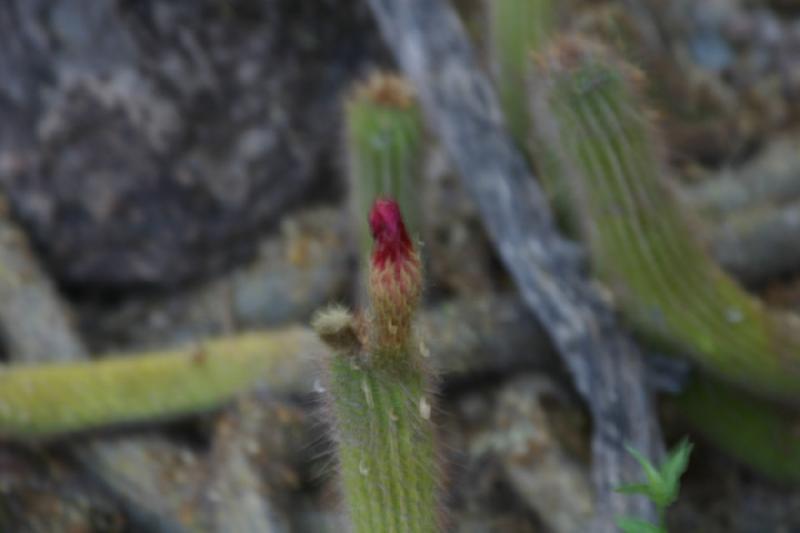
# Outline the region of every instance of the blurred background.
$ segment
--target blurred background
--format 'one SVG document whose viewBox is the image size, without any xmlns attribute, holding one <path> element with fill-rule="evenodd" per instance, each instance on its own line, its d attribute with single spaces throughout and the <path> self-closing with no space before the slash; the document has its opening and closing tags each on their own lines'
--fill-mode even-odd
<svg viewBox="0 0 800 533">
<path fill-rule="evenodd" d="M 11 364 L 94 358 L 200 345 L 208 338 L 235 340 L 246 331 L 277 332 L 307 325 L 314 311 L 329 302 L 358 303 L 361 279 L 343 113 L 351 88 L 377 70 L 397 70 L 368 6 L 363 0 L 105 0 L 0 0 L 0 323 L 4 361 Z M 797 129 L 800 82 L 800 4 L 791 0 L 563 1 L 564 22 L 572 31 L 647 52 L 641 65 L 653 90 L 671 178 L 704 244 L 723 269 L 769 305 L 800 311 L 800 144 Z M 451 481 L 446 499 L 456 532 L 580 532 L 591 514 L 590 419 L 556 353 L 522 301 L 485 233 L 481 214 L 431 132 L 413 196 L 421 214 L 418 232 L 426 265 L 426 308 L 421 324 L 441 353 L 440 419 Z M 220 406 L 195 415 L 103 427 L 42 441 L 10 434 L 0 446 L 0 531 L 16 532 L 343 531 L 330 444 L 320 416 L 314 363 L 287 353 L 280 375 Z M 800 493 L 791 480 L 776 480 L 742 463 L 692 432 L 667 399 L 659 405 L 667 443 L 689 434 L 697 443 L 679 500 L 669 514 L 670 531 L 800 532 Z M 487 0 L 452 0 L 489 73 Z"/>
</svg>

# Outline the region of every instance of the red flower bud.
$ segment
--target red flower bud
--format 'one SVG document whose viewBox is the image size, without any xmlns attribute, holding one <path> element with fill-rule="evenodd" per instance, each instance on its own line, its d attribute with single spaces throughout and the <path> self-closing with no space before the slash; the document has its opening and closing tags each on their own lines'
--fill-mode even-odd
<svg viewBox="0 0 800 533">
<path fill-rule="evenodd" d="M 404 344 L 410 337 L 410 331 L 413 315 L 419 303 L 422 284 L 422 276 L 419 257 L 407 232 L 397 203 L 390 199 L 377 199 L 374 204 L 369 216 L 369 222 L 374 244 L 370 267 L 369 290 L 377 336 L 376 341 L 380 347 L 390 347 Z"/>
</svg>

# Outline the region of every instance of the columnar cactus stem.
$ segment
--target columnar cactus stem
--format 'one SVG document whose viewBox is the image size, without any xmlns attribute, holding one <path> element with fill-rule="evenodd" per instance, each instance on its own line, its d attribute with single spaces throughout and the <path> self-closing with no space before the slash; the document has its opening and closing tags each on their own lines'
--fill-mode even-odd
<svg viewBox="0 0 800 533">
<path fill-rule="evenodd" d="M 391 196 L 400 204 L 412 236 L 419 233 L 418 189 L 417 185 L 421 162 L 422 124 L 419 110 L 410 85 L 400 76 L 383 73 L 376 73 L 364 82 L 356 85 L 345 107 L 350 186 L 353 203 L 353 220 L 360 239 L 359 245 L 364 254 L 363 260 L 367 259 L 372 240 L 368 229 L 363 223 L 375 199 L 381 196 Z"/>
<path fill-rule="evenodd" d="M 431 420 L 433 401 L 429 391 L 430 375 L 424 360 L 424 348 L 415 337 L 412 322 L 420 297 L 421 279 L 419 259 L 405 228 L 395 201 L 378 199 L 368 217 L 375 244 L 370 264 L 369 291 L 371 307 L 366 317 L 356 319 L 340 308 L 329 309 L 315 317 L 314 327 L 333 352 L 326 360 L 327 384 L 326 392 L 334 420 L 333 430 L 337 441 L 342 482 L 350 516 L 355 533 L 431 532 L 440 531 L 441 513 L 438 503 L 439 489 L 439 472 L 434 428 Z"/>
<path fill-rule="evenodd" d="M 742 462 L 763 475 L 780 482 L 800 483 L 800 414 L 795 409 L 752 396 L 743 391 L 712 378 L 698 375 L 694 377 L 684 391 L 673 400 L 692 428 L 707 439 L 712 441 L 717 448 Z"/>
<path fill-rule="evenodd" d="M 528 73 L 531 69 L 530 55 L 539 51 L 551 38 L 554 32 L 556 23 L 556 8 L 554 0 L 488 0 L 490 29 L 489 35 L 495 82 L 498 88 L 501 104 L 513 136 L 522 147 L 526 145 L 530 119 L 527 102 L 527 83 Z"/>
<path fill-rule="evenodd" d="M 758 393 L 800 404 L 800 338 L 797 317 L 770 312 L 723 273 L 701 248 L 662 176 L 663 166 L 650 123 L 639 98 L 640 74 L 611 60 L 605 51 L 578 40 L 564 40 L 542 62 L 548 81 L 539 104 L 536 124 L 558 154 L 569 183 L 576 211 L 586 218 L 583 225 L 597 273 L 610 286 L 622 313 L 642 332 L 668 348 L 688 354 L 710 373 Z"/>
<path fill-rule="evenodd" d="M 219 406 L 264 377 L 266 373 L 285 371 L 280 364 L 286 353 L 296 352 L 300 346 L 314 344 L 315 339 L 299 327 L 273 333 L 254 333 L 210 341 L 189 349 L 176 349 L 139 355 L 135 357 L 108 357 L 99 361 L 70 362 L 7 367 L 0 370 L 0 438 L 25 439 L 42 439 L 73 431 L 80 431 L 108 425 L 163 419 L 199 412 Z"/>
<path fill-rule="evenodd" d="M 795 318 L 768 312 L 725 277 L 693 240 L 690 229 L 660 177 L 661 163 L 653 143 L 653 134 L 638 97 L 636 73 L 609 58 L 604 51 L 580 42 L 564 42 L 543 60 L 547 76 L 545 98 L 535 101 L 538 125 L 553 150 L 559 150 L 566 172 L 561 175 L 573 193 L 571 212 L 585 216 L 584 227 L 599 274 L 610 283 L 623 313 L 647 335 L 678 351 L 691 354 L 710 372 L 766 395 L 797 403 L 799 341 L 790 327 Z M 798 411 L 751 395 L 711 376 L 695 375 L 688 387 L 673 400 L 689 423 L 715 445 L 762 474 L 781 481 L 800 482 L 800 438 L 797 434 Z"/>
<path fill-rule="evenodd" d="M 562 229 L 569 234 L 577 234 L 575 216 L 570 210 L 570 200 L 565 181 L 560 177 L 561 173 L 557 155 L 549 150 L 546 142 L 540 142 L 536 136 L 536 128 L 531 128 L 533 117 L 528 105 L 529 91 L 536 88 L 529 80 L 537 78 L 538 63 L 530 59 L 539 56 L 553 40 L 557 29 L 558 10 L 556 0 L 488 0 L 488 6 L 490 59 L 492 64 L 494 77 L 507 123 L 514 139 L 533 159 L 544 189 L 547 194 Z"/>
</svg>

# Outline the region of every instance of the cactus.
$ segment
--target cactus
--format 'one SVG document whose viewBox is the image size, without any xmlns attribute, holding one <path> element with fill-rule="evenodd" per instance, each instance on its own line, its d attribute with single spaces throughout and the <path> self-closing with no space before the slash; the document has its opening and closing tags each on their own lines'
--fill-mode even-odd
<svg viewBox="0 0 800 533">
<path fill-rule="evenodd" d="M 337 441 L 341 478 L 350 518 L 356 533 L 413 532 L 440 531 L 442 514 L 437 503 L 439 495 L 439 474 L 435 433 L 431 419 L 433 402 L 429 389 L 431 378 L 425 360 L 426 349 L 415 337 L 413 318 L 420 299 L 422 282 L 420 261 L 403 223 L 398 206 L 394 201 L 378 199 L 369 216 L 370 230 L 376 241 L 371 256 L 368 289 L 370 305 L 366 317 L 355 317 L 338 306 L 322 312 L 314 320 L 314 328 L 333 352 L 325 359 L 327 400 L 334 421 L 332 429 Z"/>
<path fill-rule="evenodd" d="M 569 194 L 559 164 L 557 155 L 546 144 L 538 139 L 536 128 L 532 128 L 532 115 L 528 108 L 528 93 L 537 86 L 530 83 L 530 78 L 536 78 L 539 62 L 530 60 L 539 56 L 555 36 L 557 28 L 557 2 L 553 0 L 489 0 L 488 7 L 490 60 L 492 64 L 495 84 L 498 90 L 501 104 L 510 132 L 517 143 L 533 159 L 544 190 L 549 199 L 560 226 L 570 237 L 577 233 L 575 215 L 571 210 Z"/>
<path fill-rule="evenodd" d="M 298 327 L 277 333 L 255 333 L 209 341 L 197 347 L 154 352 L 133 357 L 108 356 L 102 360 L 34 365 L 15 365 L 0 369 L 0 437 L 27 440 L 35 440 L 107 425 L 168 418 L 203 411 L 220 405 L 264 377 L 266 373 L 281 370 L 280 361 L 286 353 L 296 352 L 299 344 L 304 342 L 305 331 Z"/>
<path fill-rule="evenodd" d="M 708 371 L 723 380 L 700 374 L 673 400 L 689 423 L 723 450 L 764 475 L 783 481 L 800 482 L 800 441 L 796 433 L 798 413 L 790 407 L 750 395 L 729 383 L 738 384 L 761 394 L 797 404 L 797 362 L 800 346 L 791 325 L 797 318 L 767 310 L 728 279 L 697 244 L 661 176 L 661 167 L 652 132 L 638 96 L 639 75 L 608 57 L 605 51 L 581 42 L 565 42 L 547 56 L 547 99 L 533 103 L 552 146 L 559 148 L 569 174 L 574 212 L 588 214 L 584 227 L 599 274 L 610 283 L 622 312 L 644 333 L 672 350 L 690 354 Z M 552 105 L 555 117 L 543 105 Z"/>
<path fill-rule="evenodd" d="M 639 97 L 640 73 L 613 60 L 600 48 L 575 39 L 561 41 L 542 62 L 548 81 L 537 104 L 537 121 L 552 150 L 559 154 L 577 211 L 585 216 L 583 227 L 597 274 L 609 285 L 623 315 L 642 333 L 669 350 L 688 354 L 709 373 L 758 393 L 791 402 L 800 401 L 800 340 L 795 325 L 800 318 L 767 310 L 723 273 L 700 246 L 670 190 L 662 179 L 663 164 L 654 139 L 654 133 Z"/>
<path fill-rule="evenodd" d="M 693 378 L 688 385 L 674 401 L 682 416 L 697 432 L 714 443 L 717 448 L 742 462 L 755 471 L 776 481 L 796 483 L 800 482 L 800 436 L 798 432 L 800 413 L 791 408 L 752 396 L 723 382 L 698 375 Z"/>
<path fill-rule="evenodd" d="M 530 121 L 527 102 L 527 77 L 532 65 L 530 55 L 539 51 L 550 39 L 554 33 L 556 21 L 556 8 L 554 0 L 490 0 L 488 4 L 490 29 L 489 34 L 491 59 L 501 104 L 512 134 L 521 147 L 526 145 Z"/>
<path fill-rule="evenodd" d="M 363 260 L 367 260 L 372 239 L 364 222 L 373 203 L 379 196 L 389 196 L 395 198 L 404 214 L 406 223 L 412 235 L 418 235 L 420 229 L 418 199 L 416 195 L 420 163 L 422 128 L 421 115 L 411 87 L 403 78 L 391 74 L 375 73 L 364 82 L 356 85 L 345 107 L 347 134 L 346 138 L 349 163 L 349 176 L 353 209 L 353 223 L 359 237 L 359 246 L 364 253 Z"/>
</svg>

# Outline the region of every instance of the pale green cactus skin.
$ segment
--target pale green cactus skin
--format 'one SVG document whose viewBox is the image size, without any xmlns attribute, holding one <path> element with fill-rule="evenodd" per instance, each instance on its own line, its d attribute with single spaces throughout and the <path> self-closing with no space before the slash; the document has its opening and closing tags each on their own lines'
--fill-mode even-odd
<svg viewBox="0 0 800 533">
<path fill-rule="evenodd" d="M 488 0 L 488 7 L 490 59 L 493 68 L 494 80 L 510 133 L 519 146 L 532 157 L 543 188 L 548 197 L 561 228 L 572 237 L 578 232 L 576 218 L 571 211 L 570 198 L 557 155 L 548 146 L 546 142 L 540 140 L 532 122 L 536 115 L 529 110 L 530 92 L 538 87 L 532 80 L 538 79 L 540 67 L 537 60 L 554 38 L 558 29 L 558 4 L 556 0 Z"/>
<path fill-rule="evenodd" d="M 433 397 L 430 388 L 433 374 L 426 363 L 427 350 L 414 328 L 414 317 L 421 297 L 422 279 L 420 260 L 415 250 L 402 247 L 402 254 L 379 263 L 377 256 L 380 245 L 376 243 L 376 250 L 371 260 L 367 294 L 369 298 L 366 314 L 356 319 L 345 309 L 335 306 L 318 314 L 312 324 L 322 340 L 330 346 L 332 353 L 322 361 L 327 384 L 325 394 L 331 417 L 331 429 L 337 443 L 341 482 L 348 512 L 354 533 L 432 533 L 442 530 L 443 515 L 439 501 L 441 473 L 432 411 Z M 391 231 L 391 238 L 376 234 L 376 241 L 387 238 L 395 245 L 406 242 Z M 362 218 L 362 225 L 377 223 L 371 214 Z M 402 227 L 401 207 L 392 204 Z M 382 211 L 382 200 L 374 204 L 373 213 Z M 373 247 L 370 241 L 362 252 L 366 257 Z"/>
<path fill-rule="evenodd" d="M 642 333 L 671 351 L 688 354 L 709 373 L 765 396 L 796 403 L 800 400 L 800 343 L 796 331 L 797 318 L 769 312 L 719 269 L 698 243 L 669 188 L 662 180 L 662 161 L 637 92 L 632 73 L 596 49 L 585 50 L 574 44 L 562 54 L 566 61 L 552 60 L 547 69 L 548 81 L 545 98 L 555 120 L 547 132 L 553 150 L 561 155 L 575 210 L 583 216 L 583 227 L 597 275 L 608 284 L 623 315 Z"/>
<path fill-rule="evenodd" d="M 526 145 L 530 122 L 530 115 L 528 111 L 528 75 L 532 68 L 531 56 L 539 51 L 551 38 L 556 28 L 556 0 L 488 0 L 490 30 L 489 34 L 492 65 L 501 103 L 510 131 L 521 147 Z"/>
<path fill-rule="evenodd" d="M 359 246 L 367 259 L 371 245 L 371 236 L 365 220 L 376 197 L 385 196 L 394 198 L 402 209 L 407 226 L 412 236 L 418 236 L 420 229 L 419 188 L 423 130 L 421 113 L 410 86 L 402 79 L 392 75 L 378 73 L 355 89 L 345 108 L 347 150 L 349 165 L 348 171 L 353 207 L 354 226 L 358 232 Z"/>
<path fill-rule="evenodd" d="M 438 481 L 440 474 L 437 461 L 433 426 L 431 422 L 431 405 L 423 373 L 410 367 L 404 370 L 386 371 L 366 363 L 355 364 L 352 356 L 339 354 L 331 361 L 330 388 L 336 420 L 342 480 L 351 519 L 356 533 L 429 532 L 439 531 Z"/>
<path fill-rule="evenodd" d="M 691 354 L 706 370 L 722 379 L 697 374 L 674 401 L 689 424 L 725 452 L 773 480 L 800 483 L 800 438 L 796 430 L 800 417 L 795 408 L 750 395 L 731 382 L 763 395 L 796 404 L 798 397 L 797 359 L 800 349 L 796 334 L 791 332 L 793 318 L 766 310 L 721 272 L 693 238 L 692 229 L 661 177 L 661 158 L 643 106 L 626 67 L 606 57 L 602 51 L 569 66 L 549 65 L 546 100 L 537 104 L 538 117 L 555 113 L 555 120 L 543 129 L 554 153 L 558 153 L 569 172 L 558 176 L 568 187 L 571 213 L 584 214 L 584 230 L 598 274 L 610 285 L 623 314 L 645 335 L 672 351 Z"/>
<path fill-rule="evenodd" d="M 331 338 L 354 340 L 355 336 L 341 334 L 348 329 L 356 329 L 352 317 L 338 307 L 319 314 L 313 325 L 322 338 L 331 345 L 333 353 L 324 361 L 327 373 L 326 397 L 333 419 L 331 427 L 337 442 L 341 482 L 354 533 L 429 532 L 440 531 L 442 516 L 438 502 L 441 476 L 431 409 L 433 400 L 429 390 L 429 374 L 422 353 L 425 347 L 412 341 L 388 349 L 373 349 L 371 353 L 359 342 L 331 342 Z"/>
<path fill-rule="evenodd" d="M 37 440 L 109 425 L 168 419 L 217 407 L 258 382 L 269 372 L 279 371 L 286 353 L 296 352 L 298 345 L 309 342 L 307 331 L 297 328 L 275 333 L 255 333 L 209 341 L 195 347 L 152 352 L 134 357 L 110 356 L 98 361 L 11 366 L 0 369 L 0 438 L 19 440 Z"/>
</svg>

